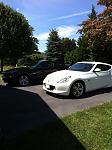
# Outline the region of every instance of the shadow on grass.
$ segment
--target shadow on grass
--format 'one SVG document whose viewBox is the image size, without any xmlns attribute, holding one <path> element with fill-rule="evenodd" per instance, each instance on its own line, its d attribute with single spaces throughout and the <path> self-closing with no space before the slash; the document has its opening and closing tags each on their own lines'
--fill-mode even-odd
<svg viewBox="0 0 112 150">
<path fill-rule="evenodd" d="M 65 125 L 56 115 L 42 99 L 40 96 L 34 93 L 21 90 L 10 87 L 2 86 L 0 86 L 0 130 L 1 128 L 0 137 L 0 142 L 1 147 L 0 150 L 16 150 L 32 150 L 30 149 L 37 150 L 47 149 L 50 150 L 85 150 L 84 146 L 83 146 L 77 138 L 71 132 Z"/>
</svg>

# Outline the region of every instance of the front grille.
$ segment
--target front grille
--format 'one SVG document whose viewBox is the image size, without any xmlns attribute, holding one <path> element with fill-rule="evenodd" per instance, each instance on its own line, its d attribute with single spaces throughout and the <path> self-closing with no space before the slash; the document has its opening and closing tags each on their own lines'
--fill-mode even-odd
<svg viewBox="0 0 112 150">
<path fill-rule="evenodd" d="M 50 90 L 54 90 L 55 88 L 55 86 L 50 85 Z"/>
<path fill-rule="evenodd" d="M 54 90 L 55 88 L 55 86 L 49 85 L 49 88 L 47 88 L 45 82 L 44 85 L 48 90 Z"/>
</svg>

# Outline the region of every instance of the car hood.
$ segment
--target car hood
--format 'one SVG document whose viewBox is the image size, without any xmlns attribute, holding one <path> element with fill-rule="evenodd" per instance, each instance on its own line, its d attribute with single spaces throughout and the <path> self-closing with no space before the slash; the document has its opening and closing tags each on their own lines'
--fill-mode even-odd
<svg viewBox="0 0 112 150">
<path fill-rule="evenodd" d="M 19 71 L 30 71 L 31 70 L 30 67 L 17 67 L 19 68 L 15 68 L 4 71 L 3 74 L 8 74 L 15 73 Z"/>
<path fill-rule="evenodd" d="M 87 73 L 83 72 L 76 71 L 68 70 L 62 70 L 60 71 L 54 72 L 48 75 L 47 74 L 47 78 L 56 82 L 57 82 L 62 79 L 66 77 L 71 76 L 72 79 L 72 77 L 75 78 L 79 78 L 83 75 Z"/>
</svg>

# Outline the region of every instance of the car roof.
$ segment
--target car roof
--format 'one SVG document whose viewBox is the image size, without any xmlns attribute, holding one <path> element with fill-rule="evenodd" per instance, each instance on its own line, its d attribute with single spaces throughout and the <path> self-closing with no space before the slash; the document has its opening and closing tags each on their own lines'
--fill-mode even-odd
<svg viewBox="0 0 112 150">
<path fill-rule="evenodd" d="M 108 65 L 112 66 L 111 64 L 100 62 L 88 61 L 83 61 L 81 62 L 76 62 L 78 63 L 82 63 L 95 64 L 99 64 Z"/>
</svg>

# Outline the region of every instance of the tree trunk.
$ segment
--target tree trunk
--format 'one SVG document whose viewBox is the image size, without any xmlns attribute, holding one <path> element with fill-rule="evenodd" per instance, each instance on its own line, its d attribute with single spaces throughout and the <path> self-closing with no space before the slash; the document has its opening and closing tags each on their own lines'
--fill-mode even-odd
<svg viewBox="0 0 112 150">
<path fill-rule="evenodd" d="M 3 57 L 1 57 L 1 74 L 3 71 Z"/>
</svg>

